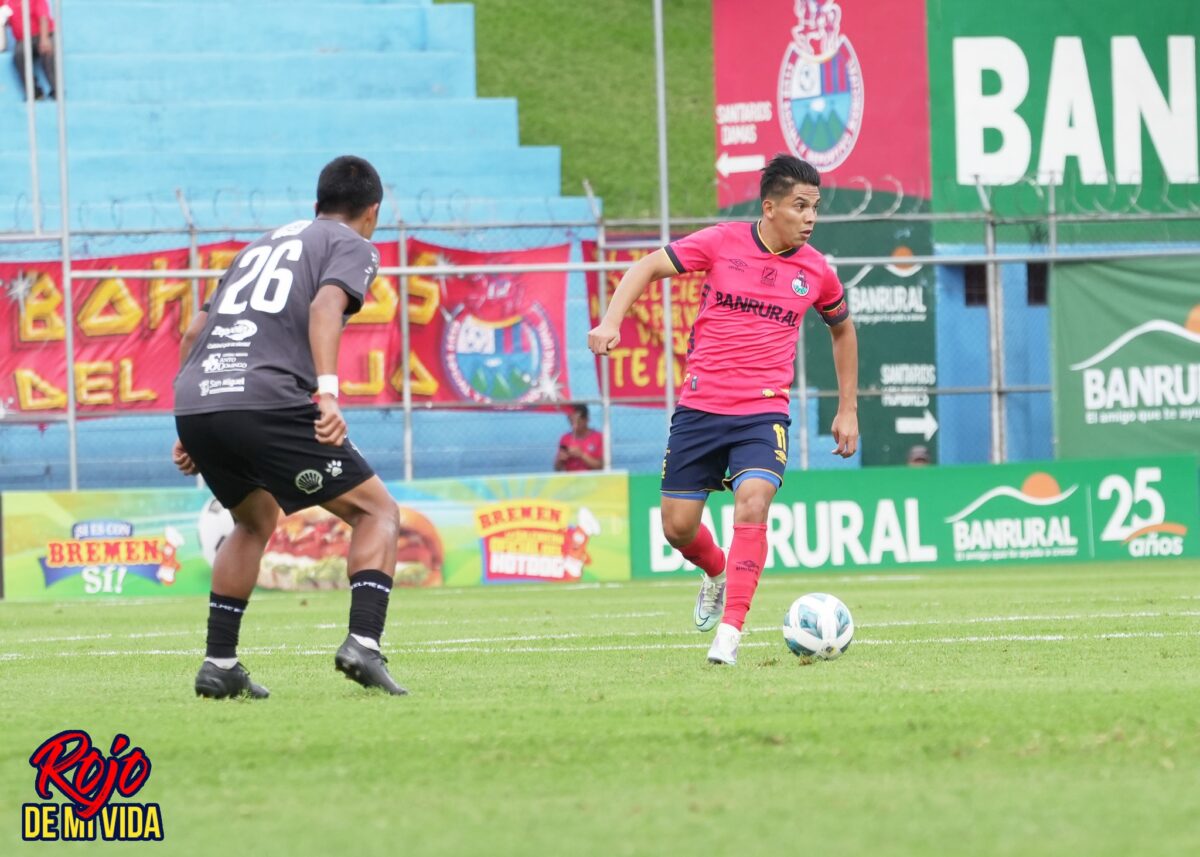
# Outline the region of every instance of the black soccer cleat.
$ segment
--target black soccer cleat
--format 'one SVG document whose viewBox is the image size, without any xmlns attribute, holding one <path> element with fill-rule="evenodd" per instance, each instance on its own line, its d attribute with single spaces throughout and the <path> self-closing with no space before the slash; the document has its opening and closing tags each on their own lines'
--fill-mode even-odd
<svg viewBox="0 0 1200 857">
<path fill-rule="evenodd" d="M 224 669 L 207 660 L 202 664 L 195 681 L 195 691 L 198 696 L 217 699 L 245 696 L 255 699 L 263 699 L 269 697 L 269 692 L 266 688 L 251 681 L 249 674 L 239 662 L 229 669 Z"/>
<path fill-rule="evenodd" d="M 379 652 L 363 645 L 349 634 L 335 655 L 335 668 L 349 679 L 356 681 L 365 687 L 382 689 L 392 695 L 407 695 L 407 690 L 397 684 L 390 675 L 386 667 L 387 659 Z"/>
</svg>

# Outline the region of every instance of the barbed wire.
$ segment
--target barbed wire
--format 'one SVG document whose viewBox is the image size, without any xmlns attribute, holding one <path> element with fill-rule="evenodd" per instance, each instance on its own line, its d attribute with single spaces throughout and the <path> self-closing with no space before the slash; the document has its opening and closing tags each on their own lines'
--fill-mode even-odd
<svg viewBox="0 0 1200 857">
<path fill-rule="evenodd" d="M 189 225 L 176 194 L 147 192 L 72 203 L 72 233 L 127 231 L 131 234 L 152 229 L 187 231 L 190 225 L 206 229 L 243 232 L 275 226 L 281 217 L 305 217 L 312 211 L 312 190 L 288 187 L 276 192 L 227 186 L 197 194 L 183 193 L 193 221 Z M 1138 183 L 1123 182 L 1111 171 L 1102 182 L 1029 173 L 1015 182 L 981 186 L 989 199 L 1001 201 L 1005 218 L 1071 217 L 1075 221 L 1129 216 L 1150 220 L 1159 217 L 1200 218 L 1200 174 L 1180 183 L 1138 176 Z M 907 185 L 894 175 L 885 175 L 875 181 L 863 176 L 840 177 L 822 189 L 824 210 L 841 218 L 902 219 L 937 208 L 936 214 L 986 216 L 973 186 L 962 184 L 957 177 L 947 176 Z M 423 189 L 393 196 L 391 220 L 412 229 L 435 224 L 440 229 L 466 233 L 488 229 L 493 200 L 473 198 L 464 191 L 440 192 Z M 17 191 L 0 222 L 0 235 L 33 232 L 33 194 Z M 724 180 L 718 179 L 671 215 L 672 221 L 716 217 L 715 193 Z M 552 198 L 537 198 L 516 209 L 531 229 L 551 229 L 556 218 Z M 609 195 L 605 200 L 608 211 L 638 210 L 626 203 L 637 194 L 622 199 Z M 57 199 L 43 197 L 43 219 L 57 219 Z M 742 204 L 748 211 L 756 206 L 756 199 Z M 509 218 L 507 228 L 520 227 Z"/>
</svg>

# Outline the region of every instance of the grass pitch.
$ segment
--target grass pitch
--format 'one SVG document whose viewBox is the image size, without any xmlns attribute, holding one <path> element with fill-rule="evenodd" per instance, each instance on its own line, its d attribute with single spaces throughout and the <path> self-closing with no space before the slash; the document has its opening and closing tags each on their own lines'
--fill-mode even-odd
<svg viewBox="0 0 1200 857">
<path fill-rule="evenodd" d="M 204 599 L 0 605 L 0 828 L 2 852 L 335 855 L 619 855 L 833 853 L 844 855 L 1103 855 L 1200 854 L 1200 565 L 1184 562 L 1025 568 L 985 566 L 966 574 L 769 576 L 761 585 L 736 669 L 710 667 L 704 658 L 709 638 L 690 630 L 693 582 L 396 592 L 385 642 L 394 673 L 413 695 L 398 700 L 364 691 L 334 672 L 331 658 L 344 633 L 347 593 L 257 596 L 243 626 L 242 659 L 273 695 L 263 702 L 199 700 L 190 688 L 203 646 Z M 151 756 L 153 775 L 136 800 L 161 804 L 165 840 L 158 844 L 22 843 L 19 806 L 35 799 L 29 753 L 50 735 L 69 727 L 85 728 L 104 749 L 119 730 Z M 849 604 L 858 626 L 856 641 L 839 662 L 805 664 L 787 652 L 776 625 L 790 601 L 806 591 L 832 591 Z"/>
</svg>

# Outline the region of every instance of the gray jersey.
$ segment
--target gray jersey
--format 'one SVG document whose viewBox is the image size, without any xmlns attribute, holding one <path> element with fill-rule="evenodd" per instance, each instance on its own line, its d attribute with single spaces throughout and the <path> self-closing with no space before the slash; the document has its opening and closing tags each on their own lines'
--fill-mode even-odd
<svg viewBox="0 0 1200 857">
<path fill-rule="evenodd" d="M 358 311 L 379 266 L 379 255 L 373 245 L 344 223 L 329 219 L 293 222 L 261 237 L 240 251 L 210 299 L 207 321 L 175 379 L 175 411 L 177 415 L 238 410 L 268 410 L 298 406 L 311 402 L 316 386 L 316 376 L 309 338 L 309 308 L 322 285 L 337 285 L 349 295 L 348 316 Z"/>
</svg>

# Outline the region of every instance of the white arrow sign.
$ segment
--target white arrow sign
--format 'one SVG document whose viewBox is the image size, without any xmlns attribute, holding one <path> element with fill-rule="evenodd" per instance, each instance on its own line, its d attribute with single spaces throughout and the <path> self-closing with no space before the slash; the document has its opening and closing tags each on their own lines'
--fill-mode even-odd
<svg viewBox="0 0 1200 857">
<path fill-rule="evenodd" d="M 899 434 L 921 434 L 927 442 L 937 432 L 938 426 L 936 419 L 929 410 L 925 409 L 922 417 L 897 417 L 895 423 L 895 431 Z"/>
<path fill-rule="evenodd" d="M 760 155 L 732 156 L 722 151 L 716 163 L 716 169 L 722 177 L 727 177 L 732 173 L 740 173 L 761 170 L 765 164 L 765 156 Z"/>
</svg>

